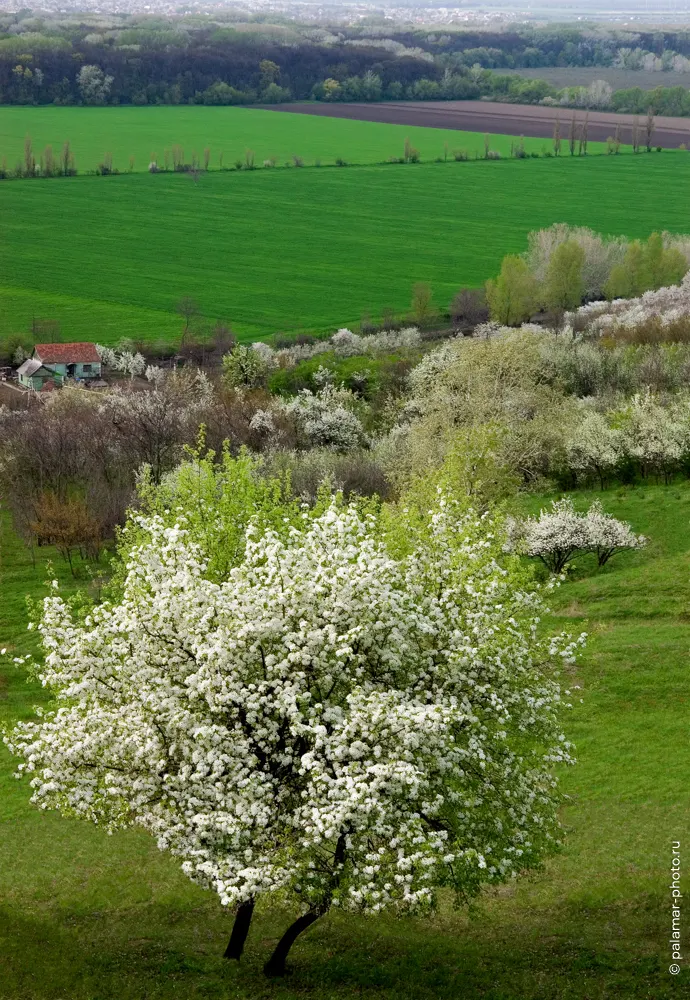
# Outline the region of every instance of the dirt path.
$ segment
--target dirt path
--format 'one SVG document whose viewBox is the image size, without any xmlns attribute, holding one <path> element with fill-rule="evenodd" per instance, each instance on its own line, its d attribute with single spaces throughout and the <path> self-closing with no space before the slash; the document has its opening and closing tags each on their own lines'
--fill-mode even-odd
<svg viewBox="0 0 690 1000">
<path fill-rule="evenodd" d="M 485 132 L 515 136 L 521 135 L 548 138 L 552 136 L 556 119 L 560 120 L 562 136 L 565 144 L 573 116 L 581 123 L 585 116 L 585 111 L 563 108 L 495 103 L 479 101 L 443 101 L 439 102 L 385 102 L 368 104 L 362 103 L 293 103 L 269 106 L 267 110 L 327 116 L 385 123 Z M 617 125 L 621 126 L 622 143 L 630 143 L 634 117 L 630 115 L 591 111 L 589 115 L 589 138 L 593 141 L 603 141 L 614 134 Z M 678 118 L 657 116 L 652 144 L 675 149 L 683 142 L 690 147 L 690 118 Z M 643 143 L 645 116 L 639 116 L 640 139 Z"/>
</svg>

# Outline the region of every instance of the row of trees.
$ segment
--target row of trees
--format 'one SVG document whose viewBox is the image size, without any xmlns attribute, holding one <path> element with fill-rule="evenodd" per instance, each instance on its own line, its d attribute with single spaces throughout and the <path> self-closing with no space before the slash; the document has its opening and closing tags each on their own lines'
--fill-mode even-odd
<svg viewBox="0 0 690 1000">
<path fill-rule="evenodd" d="M 585 299 L 603 296 L 609 299 L 628 298 L 640 295 L 646 291 L 678 284 L 686 274 L 689 266 L 687 248 L 678 246 L 658 233 L 651 234 L 647 241 L 604 240 L 587 230 L 557 226 L 542 233 L 532 234 L 530 249 L 525 256 L 509 255 L 504 258 L 498 278 L 487 281 L 486 294 L 492 319 L 503 325 L 514 326 L 527 321 L 540 309 L 556 312 L 577 309 Z"/>
</svg>

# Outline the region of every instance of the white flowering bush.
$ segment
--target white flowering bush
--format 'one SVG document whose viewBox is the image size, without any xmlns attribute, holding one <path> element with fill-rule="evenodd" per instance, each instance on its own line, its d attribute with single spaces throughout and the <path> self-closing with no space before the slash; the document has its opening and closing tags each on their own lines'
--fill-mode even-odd
<svg viewBox="0 0 690 1000">
<path fill-rule="evenodd" d="M 632 330 L 652 320 L 659 322 L 662 327 L 670 325 L 687 316 L 690 311 L 690 274 L 687 274 L 679 285 L 666 286 L 654 291 L 649 291 L 636 298 L 618 299 L 609 302 L 599 301 L 584 305 L 574 312 L 566 314 L 566 323 L 571 325 L 577 321 L 581 327 L 585 327 L 588 332 L 602 334 L 614 332 L 618 329 Z"/>
<path fill-rule="evenodd" d="M 355 334 L 347 328 L 341 328 L 330 338 L 329 345 L 331 350 L 337 355 L 341 357 L 347 357 L 359 355 L 364 353 L 363 340 L 365 339 Z"/>
<path fill-rule="evenodd" d="M 582 414 L 580 419 L 571 425 L 566 441 L 567 462 L 571 470 L 588 476 L 596 475 L 603 490 L 607 479 L 620 461 L 623 454 L 623 446 L 620 430 L 611 426 L 606 416 L 593 409 L 586 409 Z"/>
<path fill-rule="evenodd" d="M 308 446 L 333 448 L 340 451 L 347 451 L 361 445 L 364 440 L 364 431 L 361 421 L 351 408 L 356 404 L 353 394 L 347 389 L 336 387 L 325 380 L 317 393 L 306 389 L 301 391 L 291 400 L 282 404 L 284 411 L 293 417 Z"/>
<path fill-rule="evenodd" d="M 116 370 L 129 375 L 132 380 L 136 376 L 140 376 L 145 373 L 147 366 L 145 358 L 139 352 L 123 351 L 120 353 L 115 354 L 114 366 Z"/>
<path fill-rule="evenodd" d="M 690 411 L 684 398 L 668 406 L 662 405 L 661 401 L 651 393 L 635 394 L 617 416 L 620 427 L 622 447 L 626 455 L 639 464 L 643 477 L 653 473 L 663 476 L 668 483 L 690 445 Z"/>
<path fill-rule="evenodd" d="M 408 387 L 413 397 L 424 397 L 436 388 L 440 377 L 458 358 L 463 342 L 463 338 L 454 338 L 444 342 L 436 349 L 427 353 L 411 371 L 408 376 Z"/>
<path fill-rule="evenodd" d="M 508 550 L 539 558 L 553 574 L 561 573 L 572 558 L 578 552 L 596 552 L 599 566 L 603 566 L 617 550 L 641 548 L 647 543 L 643 536 L 634 534 L 630 525 L 604 512 L 600 501 L 595 501 L 586 513 L 575 511 L 572 499 L 565 497 L 552 502 L 550 509 L 542 509 L 537 517 L 528 517 L 523 520 L 511 519 L 508 524 Z"/>
<path fill-rule="evenodd" d="M 227 955 L 239 957 L 255 902 L 265 897 L 298 902 L 302 914 L 278 945 L 265 971 L 280 974 L 295 936 L 333 905 L 352 912 L 424 912 L 433 906 L 442 887 L 467 900 L 485 884 L 499 884 L 538 864 L 558 842 L 558 790 L 553 766 L 571 761 L 570 747 L 561 731 L 557 664 L 572 659 L 579 644 L 565 635 L 540 639 L 536 625 L 543 610 L 539 594 L 526 592 L 502 559 L 493 524 L 440 499 L 423 527 L 400 511 L 392 540 L 384 541 L 375 521 L 334 503 L 282 534 L 249 526 L 244 555 L 223 580 L 208 578 L 204 548 L 191 540 L 183 519 L 173 525 L 157 515 L 136 518 L 139 543 L 130 549 L 120 597 L 80 615 L 57 593 L 45 600 L 40 632 L 46 659 L 37 672 L 55 696 L 54 708 L 6 734 L 6 741 L 30 779 L 34 804 L 95 822 L 110 830 L 139 825 L 182 862 L 184 873 L 238 912 Z"/>
<path fill-rule="evenodd" d="M 616 552 L 628 549 L 639 549 L 647 545 L 647 540 L 643 535 L 634 533 L 629 523 L 618 520 L 604 511 L 600 501 L 595 501 L 588 510 L 586 517 L 587 525 L 590 536 L 589 543 L 591 550 L 596 553 L 598 565 L 603 567 Z"/>
<path fill-rule="evenodd" d="M 564 498 L 552 502 L 550 510 L 541 510 L 538 517 L 527 518 L 522 521 L 511 519 L 508 523 L 509 532 L 508 549 L 539 558 L 552 573 L 561 573 L 574 554 L 578 551 L 588 550 L 589 540 L 584 515 L 575 510 L 571 499 Z"/>
<path fill-rule="evenodd" d="M 96 343 L 96 349 L 100 357 L 102 364 L 107 367 L 115 368 L 117 360 L 117 352 L 111 348 Z"/>
</svg>

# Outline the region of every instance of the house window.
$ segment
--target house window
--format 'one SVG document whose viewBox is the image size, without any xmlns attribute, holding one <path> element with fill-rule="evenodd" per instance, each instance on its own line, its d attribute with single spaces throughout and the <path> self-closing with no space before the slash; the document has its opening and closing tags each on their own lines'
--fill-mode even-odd
<svg viewBox="0 0 690 1000">
<path fill-rule="evenodd" d="M 83 364 L 83 372 L 84 374 L 91 373 L 92 369 L 92 365 L 90 364 Z"/>
</svg>

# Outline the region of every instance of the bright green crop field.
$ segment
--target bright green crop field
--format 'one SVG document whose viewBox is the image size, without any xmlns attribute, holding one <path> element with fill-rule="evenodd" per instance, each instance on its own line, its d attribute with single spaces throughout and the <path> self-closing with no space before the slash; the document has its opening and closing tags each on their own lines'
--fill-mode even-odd
<svg viewBox="0 0 690 1000">
<path fill-rule="evenodd" d="M 376 319 L 388 306 L 400 315 L 409 308 L 412 284 L 429 281 L 442 308 L 461 285 L 478 286 L 497 271 L 505 253 L 524 251 L 528 232 L 559 221 L 587 225 L 602 232 L 644 237 L 656 229 L 690 233 L 690 159 L 680 151 L 636 156 L 490 161 L 269 170 L 201 174 L 196 185 L 190 175 L 172 174 L 61 178 L 0 182 L 0 338 L 30 329 L 32 317 L 58 320 L 64 337 L 113 343 L 126 336 L 148 342 L 178 339 L 182 324 L 174 306 L 184 295 L 196 299 L 208 320 L 228 320 L 240 336 L 253 339 L 276 331 L 327 330 L 357 323 L 366 312 Z"/>
<path fill-rule="evenodd" d="M 602 572 L 585 556 L 572 576 L 554 596 L 550 629 L 590 633 L 588 649 L 569 677 L 573 706 L 564 723 L 568 737 L 575 742 L 578 763 L 562 776 L 571 800 L 563 812 L 565 850 L 534 877 L 485 894 L 473 915 L 445 907 L 431 920 L 362 919 L 331 914 L 298 940 L 292 954 L 293 975 L 282 983 L 266 983 L 260 963 L 290 918 L 287 913 L 264 911 L 255 919 L 242 965 L 229 965 L 221 957 L 232 922 L 213 896 L 187 882 L 173 859 L 158 852 L 152 839 L 136 830 L 108 837 L 92 826 L 33 809 L 26 784 L 12 779 L 13 762 L 0 749 L 0 996 L 5 1000 L 345 1000 L 672 1000 L 687 995 L 690 973 L 669 974 L 671 925 L 669 879 L 672 840 L 688 852 L 690 747 L 688 740 L 690 659 L 690 486 L 611 490 L 602 495 L 604 507 L 650 537 L 646 550 L 616 556 Z M 44 594 L 45 565 L 34 566 L 5 519 L 0 521 L 0 643 L 14 653 L 32 646 L 22 594 Z M 26 682 L 21 669 L 0 661 L 0 722 L 25 718 L 46 693 Z M 56 570 L 70 589 L 74 584 L 53 552 Z M 579 494 L 576 502 L 588 504 L 594 497 Z M 39 564 L 52 554 L 41 549 Z M 687 875 L 680 884 L 688 897 Z"/>
<path fill-rule="evenodd" d="M 79 172 L 93 171 L 107 152 L 112 153 L 114 167 L 122 171 L 130 170 L 130 157 L 134 157 L 134 172 L 146 171 L 152 159 L 163 165 L 165 150 L 179 143 L 189 163 L 194 151 L 202 161 L 205 147 L 210 150 L 210 167 L 217 170 L 222 152 L 224 168 L 233 167 L 237 159 L 243 160 L 247 149 L 254 150 L 257 166 L 274 155 L 281 166 L 297 154 L 309 166 L 319 159 L 325 166 L 342 157 L 347 163 L 368 164 L 402 156 L 405 137 L 420 151 L 422 161 L 444 156 L 446 142 L 450 158 L 454 149 L 464 149 L 471 155 L 484 153 L 484 135 L 479 133 L 324 118 L 301 114 L 287 114 L 249 108 L 182 106 L 105 108 L 41 107 L 32 108 L 0 106 L 0 161 L 5 157 L 10 168 L 23 158 L 25 135 L 30 134 L 36 159 L 49 143 L 57 154 L 66 140 L 70 142 Z M 491 148 L 509 156 L 512 140 L 508 135 L 491 136 Z M 551 149 L 551 140 L 525 138 L 525 149 L 530 152 Z M 589 143 L 590 153 L 602 152 L 602 143 Z"/>
</svg>

